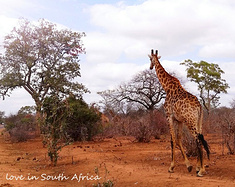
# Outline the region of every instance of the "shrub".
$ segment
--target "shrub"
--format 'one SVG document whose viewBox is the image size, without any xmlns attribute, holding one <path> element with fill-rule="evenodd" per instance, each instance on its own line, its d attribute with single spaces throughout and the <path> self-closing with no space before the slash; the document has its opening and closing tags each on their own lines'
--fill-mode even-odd
<svg viewBox="0 0 235 187">
<path fill-rule="evenodd" d="M 143 120 L 138 120 L 137 122 L 132 124 L 133 126 L 132 134 L 136 139 L 138 142 L 142 142 L 146 143 L 150 142 L 150 140 L 153 134 L 153 129 L 151 128 L 149 123 Z"/>
<path fill-rule="evenodd" d="M 49 156 L 51 160 L 51 164 L 55 166 L 57 165 L 58 153 L 58 151 L 62 149 L 64 146 L 68 145 L 71 141 L 64 130 L 66 126 L 65 122 L 66 118 L 69 114 L 69 108 L 66 102 L 67 101 L 64 101 L 56 95 L 52 95 L 52 96 L 46 98 L 43 104 L 43 110 L 44 120 L 41 127 L 42 133 L 44 137 L 43 141 L 47 143 L 48 149 L 48 156 Z"/>
<path fill-rule="evenodd" d="M 186 126 L 183 126 L 182 135 L 183 135 L 182 138 L 182 143 L 183 145 L 186 149 L 186 155 L 189 157 L 193 156 L 193 157 L 198 155 L 197 144 L 196 146 L 196 141 L 189 131 Z"/>
<path fill-rule="evenodd" d="M 164 116 L 163 112 L 156 110 L 151 113 L 143 113 L 139 119 L 138 119 L 136 115 L 134 119 L 133 117 L 133 122 L 130 127 L 131 128 L 130 132 L 132 132 L 131 136 L 132 135 L 136 138 L 138 142 L 149 142 L 151 139 L 151 137 L 155 137 L 156 139 L 160 139 L 160 136 L 169 132 L 168 127 L 165 116 Z"/>
<path fill-rule="evenodd" d="M 97 183 L 93 184 L 93 187 L 113 187 L 114 185 L 114 181 L 106 178 L 109 178 L 107 177 L 109 173 L 109 171 L 108 171 L 105 163 L 101 163 L 100 165 L 100 169 L 102 165 L 104 165 L 104 169 L 105 171 L 103 179 L 103 182 L 100 182 L 100 181 Z M 100 171 L 98 167 L 95 167 L 95 172 L 97 176 L 100 176 Z"/>
<path fill-rule="evenodd" d="M 162 135 L 167 134 L 169 131 L 165 116 L 163 112 L 164 111 L 156 110 L 151 113 L 147 111 L 141 110 L 137 110 L 139 111 L 132 111 L 125 115 L 120 115 L 116 114 L 111 118 L 109 126 L 105 128 L 103 135 L 107 137 L 112 137 L 116 135 L 132 136 L 135 137 L 138 142 L 148 142 L 150 141 L 152 137 L 158 138 Z"/>
<path fill-rule="evenodd" d="M 153 135 L 155 138 L 156 139 L 160 139 L 160 136 L 166 134 L 170 133 L 169 132 L 169 127 L 167 123 L 165 115 L 163 111 L 155 110 L 153 112 L 152 120 L 151 124 L 153 125 Z"/>
<path fill-rule="evenodd" d="M 71 97 L 67 99 L 69 106 L 70 114 L 66 119 L 65 124 L 66 122 L 65 130 L 70 137 L 71 138 L 75 141 L 81 141 L 88 140 L 88 141 L 92 139 L 92 137 L 101 132 L 102 132 L 101 117 L 101 116 L 96 113 L 94 109 L 89 107 L 82 99 L 77 99 L 73 97 Z"/>
<path fill-rule="evenodd" d="M 26 141 L 32 137 L 28 132 L 28 131 L 25 130 L 21 128 L 16 127 L 14 128 L 9 131 L 10 137 L 12 142 L 22 142 Z"/>
<path fill-rule="evenodd" d="M 36 129 L 36 123 L 35 116 L 32 114 L 31 114 L 23 113 L 25 114 L 19 113 L 16 115 L 11 114 L 9 117 L 5 118 L 5 127 L 7 131 L 8 131 L 10 135 L 11 141 L 16 142 L 26 141 L 27 140 L 35 137 L 35 133 L 33 133 Z"/>
</svg>

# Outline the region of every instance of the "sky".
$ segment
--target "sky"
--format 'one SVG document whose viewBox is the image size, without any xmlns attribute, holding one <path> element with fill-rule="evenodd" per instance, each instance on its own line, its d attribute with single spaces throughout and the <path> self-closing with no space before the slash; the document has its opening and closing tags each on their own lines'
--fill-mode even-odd
<svg viewBox="0 0 235 187">
<path fill-rule="evenodd" d="M 212 63 L 219 64 L 220 68 L 225 72 L 222 77 L 229 85 L 228 94 L 221 94 L 221 106 L 230 106 L 230 102 L 235 98 L 235 78 L 234 74 L 235 64 L 235 0 L 196 0 L 127 0 L 122 1 L 108 0 L 17 0 L 0 0 L 0 51 L 3 50 L 2 42 L 4 41 L 4 37 L 17 25 L 19 18 L 25 18 L 31 21 L 37 21 L 42 18 L 75 31 L 80 32 L 85 32 L 87 36 L 82 39 L 87 54 L 80 55 L 81 75 L 79 81 L 85 85 L 91 92 L 90 94 L 85 94 L 84 98 L 87 103 L 98 102 L 102 99 L 97 92 L 115 88 L 122 83 L 130 80 L 133 76 L 139 72 L 149 68 L 150 63 L 148 55 L 152 49 L 158 49 L 162 65 L 167 71 L 175 73 L 186 80 L 186 67 L 179 64 L 188 58 L 196 62 L 203 60 Z M 28 93 L 22 89 L 17 89 L 8 97 L 4 101 L 0 99 L 0 111 L 5 111 L 7 115 L 16 113 L 23 106 L 34 105 L 34 102 Z M 197 84 L 188 81 L 185 86 L 188 91 L 198 96 Z"/>
</svg>

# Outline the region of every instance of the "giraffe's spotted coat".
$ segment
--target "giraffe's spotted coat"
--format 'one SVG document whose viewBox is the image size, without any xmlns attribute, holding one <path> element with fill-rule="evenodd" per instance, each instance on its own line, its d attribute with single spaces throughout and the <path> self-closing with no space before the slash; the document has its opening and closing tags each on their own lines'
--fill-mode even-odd
<svg viewBox="0 0 235 187">
<path fill-rule="evenodd" d="M 202 127 L 203 111 L 201 105 L 196 96 L 193 95 L 185 90 L 181 85 L 179 80 L 166 72 L 159 61 L 159 58 L 156 50 L 156 54 L 154 54 L 152 49 L 152 54 L 149 55 L 151 63 L 150 69 L 155 68 L 159 81 L 167 94 L 164 106 L 165 111 L 171 135 L 172 159 L 171 165 L 168 172 L 173 172 L 175 165 L 175 147 L 176 141 L 179 146 L 189 171 L 191 171 L 192 167 L 188 160 L 186 155 L 184 152 L 181 142 L 182 124 L 186 125 L 197 142 L 201 142 L 197 138 L 202 134 Z M 202 176 L 202 174 L 205 170 L 203 163 L 202 144 L 200 143 L 198 146 L 199 157 L 197 165 L 198 176 Z M 177 142 L 176 139 L 174 127 L 174 123 L 178 123 L 179 127 L 177 136 L 179 139 Z"/>
</svg>

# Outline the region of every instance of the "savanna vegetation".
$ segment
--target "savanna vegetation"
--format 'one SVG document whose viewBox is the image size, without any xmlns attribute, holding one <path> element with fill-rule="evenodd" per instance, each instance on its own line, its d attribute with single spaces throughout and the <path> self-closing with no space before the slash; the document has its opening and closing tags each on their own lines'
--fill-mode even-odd
<svg viewBox="0 0 235 187">
<path fill-rule="evenodd" d="M 153 138 L 158 139 L 169 134 L 164 112 L 163 105 L 166 94 L 160 84 L 154 71 L 145 70 L 137 74 L 128 82 L 120 84 L 120 86 L 112 90 L 105 90 L 98 93 L 102 98 L 101 102 L 90 106 L 82 98 L 83 93 L 89 92 L 87 88 L 76 80 L 80 76 L 79 55 L 86 52 L 81 40 L 86 33 L 80 33 L 65 29 L 60 29 L 54 24 L 42 19 L 36 25 L 27 20 L 21 19 L 19 28 L 14 28 L 10 34 L 5 37 L 4 45 L 5 53 L 0 56 L 0 61 L 1 65 L 0 72 L 0 91 L 2 98 L 10 95 L 12 90 L 19 88 L 23 88 L 28 92 L 35 102 L 35 106 L 27 106 L 20 109 L 17 114 L 12 114 L 6 117 L 3 111 L 0 114 L 0 122 L 5 124 L 5 129 L 9 134 L 12 141 L 16 142 L 23 141 L 38 136 L 42 136 L 42 141 L 43 145 L 48 147 L 48 154 L 53 165 L 57 164 L 59 151 L 65 146 L 70 144 L 75 141 L 80 141 L 101 140 L 106 137 L 126 136 L 130 136 L 134 137 L 136 142 L 150 142 Z M 215 133 L 222 138 L 223 153 L 234 154 L 235 148 L 235 101 L 231 102 L 231 107 L 220 107 L 219 100 L 221 93 L 227 93 L 228 85 L 220 76 L 224 73 L 217 64 L 209 63 L 204 61 L 198 62 L 194 62 L 187 60 L 181 64 L 187 66 L 187 75 L 190 80 L 197 83 L 199 93 L 198 95 L 204 108 L 204 133 Z M 184 132 L 184 145 L 189 156 L 195 156 L 195 142 L 185 127 Z"/>
</svg>

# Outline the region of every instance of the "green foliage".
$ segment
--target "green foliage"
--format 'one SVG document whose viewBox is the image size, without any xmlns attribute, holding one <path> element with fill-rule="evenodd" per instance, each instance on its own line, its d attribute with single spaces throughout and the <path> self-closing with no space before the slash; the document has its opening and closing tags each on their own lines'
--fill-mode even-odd
<svg viewBox="0 0 235 187">
<path fill-rule="evenodd" d="M 43 19 L 39 20 L 38 24 L 33 24 L 25 19 L 20 19 L 20 28 L 14 28 L 10 34 L 6 36 L 4 42 L 5 54 L 0 56 L 0 76 L 0 94 L 4 97 L 9 94 L 9 92 L 16 88 L 23 88 L 31 95 L 35 102 L 37 111 L 40 112 L 42 104 L 45 98 L 51 94 L 58 93 L 65 96 L 71 93 L 78 96 L 87 91 L 87 89 L 81 84 L 75 81 L 75 78 L 80 77 L 80 67 L 78 63 L 79 61 L 78 55 L 85 52 L 80 38 L 85 37 L 85 33 L 80 33 L 65 29 L 58 29 L 56 25 Z M 76 54 L 70 52 L 73 50 L 77 52 Z"/>
<path fill-rule="evenodd" d="M 96 113 L 94 109 L 89 107 L 82 99 L 75 99 L 77 98 L 70 96 L 67 100 L 68 103 L 70 108 L 70 115 L 67 117 L 66 122 L 66 126 L 65 130 L 71 138 L 75 141 L 87 140 L 91 140 L 93 136 L 100 132 L 102 129 L 100 121 L 100 115 Z"/>
<path fill-rule="evenodd" d="M 35 116 L 32 114 L 27 112 L 23 113 L 19 112 L 23 110 L 21 109 L 26 107 L 22 107 L 18 112 L 16 115 L 12 114 L 9 116 L 5 118 L 5 127 L 8 132 L 14 128 L 18 128 L 23 129 L 26 131 L 30 130 L 34 130 L 36 129 L 36 125 Z"/>
<path fill-rule="evenodd" d="M 221 77 L 224 72 L 219 66 L 218 64 L 211 63 L 205 62 L 207 61 L 194 62 L 191 60 L 186 60 L 180 65 L 184 65 L 187 66 L 187 77 L 192 81 L 198 84 L 198 89 L 200 92 L 200 97 L 204 106 L 208 112 L 209 114 L 211 106 L 216 107 L 219 105 L 219 94 L 222 93 L 227 93 L 227 90 L 229 87 L 225 80 Z"/>
<path fill-rule="evenodd" d="M 18 116 L 16 115 L 11 114 L 11 115 L 6 118 L 5 121 L 5 127 L 8 132 L 10 130 L 17 126 L 20 122 L 20 120 Z"/>
<path fill-rule="evenodd" d="M 24 115 L 29 114 L 34 115 L 36 112 L 36 107 L 34 106 L 24 106 L 23 108 L 22 106 L 18 112 L 18 115 Z"/>
<path fill-rule="evenodd" d="M 5 116 L 5 112 L 4 111 L 0 111 L 0 124 L 3 124 L 4 122 Z"/>
<path fill-rule="evenodd" d="M 113 181 L 109 180 L 105 181 L 103 183 L 93 184 L 94 187 L 113 187 L 114 185 Z"/>
<path fill-rule="evenodd" d="M 81 99 L 77 99 L 72 96 L 65 100 L 57 95 L 52 95 L 46 98 L 43 104 L 43 110 L 42 110 L 44 118 L 43 117 L 43 122 L 41 127 L 41 131 L 44 136 L 44 142 L 48 147 L 48 154 L 50 158 L 53 165 L 56 166 L 58 157 L 58 152 L 65 146 L 69 144 L 73 141 L 80 140 L 90 140 L 95 134 L 99 132 L 99 128 L 98 123 L 100 119 L 100 116 L 96 114 L 93 110 L 89 108 L 87 104 Z"/>
<path fill-rule="evenodd" d="M 68 145 L 71 141 L 67 134 L 65 130 L 64 130 L 66 125 L 65 120 L 68 115 L 69 117 L 69 107 L 66 101 L 64 101 L 56 95 L 52 95 L 52 96 L 46 98 L 43 104 L 43 111 L 44 119 L 43 124 L 41 127 L 41 131 L 44 136 L 44 140 L 46 143 L 48 147 L 48 154 L 51 160 L 52 165 L 56 166 L 57 162 L 58 156 L 58 151 L 60 151 L 64 146 Z"/>
<path fill-rule="evenodd" d="M 114 186 L 114 182 L 112 180 L 108 179 L 107 178 L 108 173 L 109 175 L 109 171 L 108 171 L 105 163 L 103 163 L 105 171 L 105 173 L 104 178 L 102 183 L 99 182 L 95 184 L 92 185 L 95 187 L 112 187 Z M 99 176 L 100 176 L 100 172 L 98 167 L 95 167 L 95 173 Z M 101 163 L 100 168 L 102 165 Z"/>
</svg>

